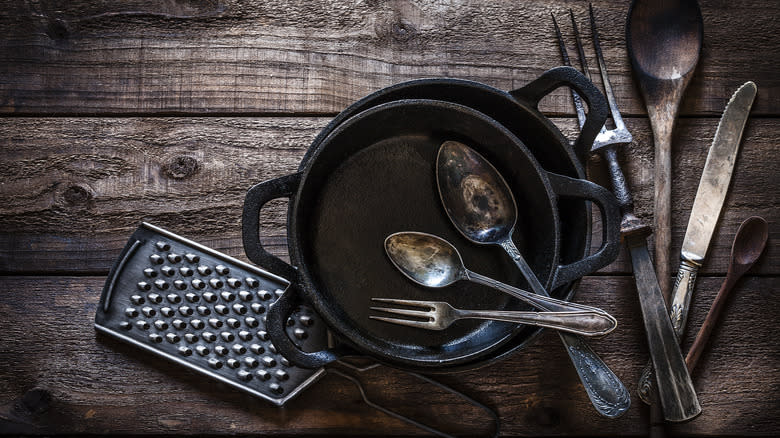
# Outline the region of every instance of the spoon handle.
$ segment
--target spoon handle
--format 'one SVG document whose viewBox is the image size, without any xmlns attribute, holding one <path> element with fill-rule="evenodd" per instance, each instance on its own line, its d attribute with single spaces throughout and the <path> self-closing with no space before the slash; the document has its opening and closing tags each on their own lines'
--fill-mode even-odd
<svg viewBox="0 0 780 438">
<path fill-rule="evenodd" d="M 560 337 L 591 402 L 595 409 L 603 416 L 609 418 L 617 418 L 624 414 L 630 408 L 630 394 L 622 382 L 590 346 L 586 342 L 582 337 L 567 333 L 559 332 Z"/>
<path fill-rule="evenodd" d="M 528 282 L 531 288 L 535 294 L 545 296 L 549 296 L 549 295 L 514 243 L 510 237 L 500 242 L 500 246 L 504 249 L 517 266 L 524 277 Z"/>
<path fill-rule="evenodd" d="M 489 277 L 478 274 L 472 271 L 466 270 L 467 279 L 475 283 L 481 284 L 504 292 L 529 304 L 544 311 L 565 312 L 587 311 L 594 312 L 604 315 L 608 315 L 605 311 L 591 306 L 556 299 L 551 297 L 545 292 L 545 295 L 538 295 L 509 285 Z"/>
<path fill-rule="evenodd" d="M 741 278 L 742 272 L 735 275 L 728 275 L 717 294 L 705 319 L 686 357 L 686 364 L 690 373 L 694 369 L 709 339 L 711 333 L 715 326 L 724 307 L 727 298 L 739 278 Z"/>
<path fill-rule="evenodd" d="M 581 337 L 568 333 L 558 332 L 563 344 L 586 391 L 592 404 L 599 414 L 608 418 L 616 418 L 624 414 L 630 408 L 630 394 L 622 382 L 590 346 Z M 497 289 L 536 306 L 544 310 L 555 311 L 566 311 L 572 308 L 579 309 L 594 309 L 589 306 L 554 299 L 542 288 L 543 295 L 536 295 L 467 270 L 466 275 L 469 280 Z"/>
</svg>

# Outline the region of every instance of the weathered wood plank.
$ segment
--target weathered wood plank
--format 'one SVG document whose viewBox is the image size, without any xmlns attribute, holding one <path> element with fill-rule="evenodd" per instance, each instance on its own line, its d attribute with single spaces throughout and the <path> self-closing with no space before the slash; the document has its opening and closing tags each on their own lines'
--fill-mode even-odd
<svg viewBox="0 0 780 438">
<path fill-rule="evenodd" d="M 140 220 L 149 221 L 237 257 L 243 255 L 240 239 L 240 216 L 246 190 L 256 182 L 293 172 L 315 134 L 327 123 L 327 118 L 279 118 L 24 118 L 0 119 L 0 142 L 4 150 L 0 165 L 0 270 L 4 272 L 106 272 Z M 774 120 L 754 119 L 748 124 L 726 207 L 702 273 L 725 273 L 733 236 L 740 222 L 751 215 L 761 215 L 768 219 L 773 240 L 778 238 L 777 205 L 780 193 L 778 176 L 780 132 Z M 677 131 L 675 161 L 673 250 L 679 249 L 702 167 L 717 123 L 716 119 L 683 119 Z M 647 119 L 629 119 L 628 123 L 637 141 L 623 156 L 629 182 L 634 191 L 638 214 L 652 224 L 652 142 Z M 285 252 L 284 230 L 286 210 L 281 202 L 264 211 L 263 227 L 270 249 L 279 255 Z M 780 267 L 780 250 L 772 244 L 754 272 L 762 274 L 778 274 Z M 625 254 L 603 272 L 630 272 L 630 264 Z M 595 158 L 589 173 L 603 183 L 603 170 Z M 554 120 L 569 134 L 573 132 L 572 119 Z"/>
<path fill-rule="evenodd" d="M 95 333 L 92 325 L 103 277 L 35 277 L 0 277 L 2 315 L 0 345 L 0 423 L 4 430 L 40 434 L 126 433 L 131 434 L 167 433 L 208 435 L 251 434 L 421 435 L 422 432 L 379 413 L 360 402 L 356 387 L 336 375 L 328 375 L 282 409 L 214 384 L 179 367 Z M 689 435 L 772 435 L 780 426 L 772 407 L 777 405 L 780 374 L 777 362 L 780 345 L 773 322 L 780 308 L 777 300 L 768 297 L 778 285 L 777 278 L 748 277 L 739 284 L 693 378 L 703 409 L 702 415 L 688 424 L 671 427 L 670 432 Z M 614 421 L 599 417 L 590 406 L 556 336 L 547 332 L 530 348 L 480 370 L 439 377 L 442 381 L 471 395 L 499 411 L 505 435 L 562 435 L 637 436 L 647 434 L 648 409 L 636 398 L 627 415 Z M 609 336 L 590 342 L 633 392 L 647 356 L 635 289 L 631 277 L 586 277 L 576 301 L 602 307 L 618 318 L 619 328 Z M 407 405 L 420 415 L 431 414 L 457 427 L 474 427 L 473 434 L 485 434 L 485 416 L 398 372 L 382 369 L 363 376 L 373 398 L 386 399 L 395 409 Z M 698 328 L 723 278 L 702 278 L 693 301 L 690 328 Z M 685 345 L 691 344 L 693 333 L 687 334 Z M 27 408 L 20 400 L 27 393 Z"/>
<path fill-rule="evenodd" d="M 398 0 L 388 2 L 311 0 L 249 2 L 238 0 L 161 2 L 137 0 L 118 3 L 80 1 L 58 2 L 3 2 L 0 34 L 0 112 L 30 114 L 155 113 L 334 113 L 366 94 L 395 83 L 421 77 L 456 77 L 476 80 L 506 90 L 522 86 L 547 69 L 561 64 L 550 18 L 550 11 L 561 17 L 565 33 L 571 35 L 566 15 L 569 6 L 585 21 L 586 3 L 571 4 L 548 0 L 532 2 L 438 2 Z M 778 3 L 750 0 L 734 4 L 702 0 L 705 33 L 703 53 L 682 107 L 682 115 L 719 114 L 732 91 L 747 80 L 756 80 L 760 91 L 755 106 L 756 114 L 780 115 L 780 84 L 773 61 L 780 56 L 775 18 L 780 12 Z M 629 2 L 595 1 L 606 59 L 621 109 L 628 114 L 644 114 L 644 107 L 633 82 L 625 48 L 624 25 Z M 568 96 L 562 90 L 544 103 L 544 109 L 561 114 L 573 114 Z"/>
</svg>

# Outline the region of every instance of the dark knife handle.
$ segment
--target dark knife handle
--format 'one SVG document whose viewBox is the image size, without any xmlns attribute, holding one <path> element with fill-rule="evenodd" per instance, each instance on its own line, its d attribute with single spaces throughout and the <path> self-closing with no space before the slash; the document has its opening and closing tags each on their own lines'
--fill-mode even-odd
<svg viewBox="0 0 780 438">
<path fill-rule="evenodd" d="M 663 407 L 664 416 L 667 421 L 678 422 L 686 421 L 695 417 L 702 411 L 671 322 L 653 267 L 652 261 L 647 250 L 647 245 L 645 237 L 631 236 L 625 240 L 631 254 L 633 269 L 651 358 L 656 375 L 656 380 L 662 384 L 656 385 L 661 403 Z"/>
<path fill-rule="evenodd" d="M 612 191 L 617 199 L 621 214 L 633 213 L 633 200 L 618 160 L 616 148 L 612 146 L 602 149 L 601 153 L 603 158 L 607 161 L 608 171 L 612 187 Z"/>
</svg>

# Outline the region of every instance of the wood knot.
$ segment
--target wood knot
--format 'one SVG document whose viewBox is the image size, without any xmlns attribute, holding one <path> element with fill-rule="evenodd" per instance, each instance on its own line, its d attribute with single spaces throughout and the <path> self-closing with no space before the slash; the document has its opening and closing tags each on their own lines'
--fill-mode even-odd
<svg viewBox="0 0 780 438">
<path fill-rule="evenodd" d="M 71 206 L 88 205 L 92 200 L 94 196 L 91 191 L 87 188 L 83 186 L 74 184 L 68 187 L 63 193 L 63 197 L 66 203 Z"/>
<path fill-rule="evenodd" d="M 40 388 L 34 388 L 24 393 L 18 406 L 26 412 L 30 414 L 40 414 L 46 412 L 50 408 L 52 396 L 48 390 Z"/>
<path fill-rule="evenodd" d="M 416 27 L 410 22 L 402 18 L 399 18 L 391 24 L 391 34 L 393 39 L 400 42 L 405 42 L 409 40 L 414 37 L 417 33 Z"/>
<path fill-rule="evenodd" d="M 170 178 L 175 179 L 182 179 L 190 177 L 196 174 L 200 167 L 199 162 L 194 158 L 187 156 L 179 156 L 174 158 L 164 165 L 163 168 L 164 173 Z"/>
<path fill-rule="evenodd" d="M 59 19 L 51 19 L 48 23 L 45 33 L 53 40 L 62 40 L 67 39 L 69 35 L 69 31 L 66 24 L 63 20 Z"/>
</svg>

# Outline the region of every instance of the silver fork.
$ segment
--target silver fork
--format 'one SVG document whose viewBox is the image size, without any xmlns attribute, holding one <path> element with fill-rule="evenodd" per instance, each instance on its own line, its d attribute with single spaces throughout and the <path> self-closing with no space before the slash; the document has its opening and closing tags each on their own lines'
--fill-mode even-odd
<svg viewBox="0 0 780 438">
<path fill-rule="evenodd" d="M 605 92 L 609 105 L 615 128 L 610 130 L 603 127 L 594 142 L 591 152 L 600 152 L 607 162 L 614 193 L 618 200 L 623 217 L 621 223 L 621 234 L 625 236 L 635 233 L 649 232 L 646 227 L 633 213 L 633 202 L 624 177 L 617 159 L 617 146 L 631 143 L 633 139 L 625 125 L 617 106 L 611 84 L 608 75 L 601 48 L 592 5 L 589 3 L 589 13 L 594 47 Z M 649 404 L 651 400 L 655 378 L 652 362 L 649 362 L 642 371 L 637 391 L 642 401 Z M 573 12 L 569 10 L 582 70 L 590 80 L 590 75 Z M 554 16 L 552 16 L 562 56 L 566 65 L 571 65 L 561 33 Z M 580 97 L 572 90 L 572 95 L 581 127 L 584 121 L 584 109 Z"/>
<path fill-rule="evenodd" d="M 463 310 L 455 308 L 446 302 L 438 301 L 427 301 L 381 298 L 371 298 L 376 302 L 418 308 L 422 310 L 402 308 L 380 307 L 371 307 L 372 310 L 385 312 L 413 318 L 396 318 L 373 316 L 368 316 L 372 319 L 400 325 L 432 330 L 444 330 L 456 321 L 463 319 L 477 319 L 496 320 L 544 327 L 574 333 L 585 336 L 603 336 L 614 330 L 617 325 L 615 318 L 605 312 L 590 311 L 548 312 Z"/>
<path fill-rule="evenodd" d="M 603 126 L 596 138 L 590 152 L 597 152 L 608 146 L 615 146 L 627 144 L 633 142 L 633 137 L 626 127 L 617 106 L 612 87 L 609 79 L 598 36 L 592 4 L 589 4 L 589 15 L 594 47 L 597 59 L 605 93 L 615 127 L 614 129 L 607 129 Z M 570 8 L 569 13 L 575 37 L 582 72 L 592 81 L 576 21 L 572 10 Z M 555 17 L 551 14 L 563 59 L 566 66 L 571 66 L 570 59 Z M 581 98 L 573 89 L 572 95 L 577 113 L 580 129 L 585 121 L 585 113 Z"/>
</svg>

